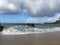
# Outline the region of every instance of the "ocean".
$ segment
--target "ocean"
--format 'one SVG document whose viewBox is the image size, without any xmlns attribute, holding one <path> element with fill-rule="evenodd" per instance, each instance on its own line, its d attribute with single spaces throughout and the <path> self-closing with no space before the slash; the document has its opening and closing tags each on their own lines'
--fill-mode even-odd
<svg viewBox="0 0 60 45">
<path fill-rule="evenodd" d="M 27 34 L 40 33 L 46 33 L 51 32 L 60 31 L 60 24 L 35 24 L 35 27 L 31 27 L 27 26 L 24 24 L 18 24 L 20 25 L 16 24 L 7 24 L 3 26 L 5 27 L 4 28 L 2 32 L 0 32 L 4 35 L 14 35 Z"/>
<path fill-rule="evenodd" d="M 12 24 L 13 25 L 9 24 L 7 25 L 3 25 L 5 26 L 3 31 L 1 32 L 0 39 L 0 45 L 60 45 L 60 24 L 37 24 L 39 25 L 35 24 L 35 27 L 29 27 L 25 25 L 21 25 L 20 23 L 20 25 Z"/>
</svg>

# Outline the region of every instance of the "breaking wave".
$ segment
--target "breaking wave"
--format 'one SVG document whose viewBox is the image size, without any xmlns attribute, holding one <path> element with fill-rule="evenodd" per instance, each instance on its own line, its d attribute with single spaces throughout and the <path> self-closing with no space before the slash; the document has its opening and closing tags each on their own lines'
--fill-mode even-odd
<svg viewBox="0 0 60 45">
<path fill-rule="evenodd" d="M 55 27 L 51 28 L 47 27 L 49 28 L 40 28 L 34 27 L 22 26 L 18 25 L 20 26 L 12 26 L 8 28 L 5 28 L 1 33 L 1 34 L 6 35 L 16 35 L 25 34 L 29 34 L 38 33 L 42 33 L 53 32 L 60 31 L 60 27 Z"/>
</svg>

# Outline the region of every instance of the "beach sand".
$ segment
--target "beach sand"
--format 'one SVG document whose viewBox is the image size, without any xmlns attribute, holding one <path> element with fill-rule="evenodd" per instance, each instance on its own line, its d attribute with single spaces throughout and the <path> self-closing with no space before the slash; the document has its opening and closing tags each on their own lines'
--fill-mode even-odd
<svg viewBox="0 0 60 45">
<path fill-rule="evenodd" d="M 51 32 L 49 33 L 42 33 L 38 34 L 40 33 L 36 34 L 27 34 L 23 35 L 25 34 L 21 35 L 0 35 L 0 45 L 60 45 L 60 32 Z"/>
</svg>

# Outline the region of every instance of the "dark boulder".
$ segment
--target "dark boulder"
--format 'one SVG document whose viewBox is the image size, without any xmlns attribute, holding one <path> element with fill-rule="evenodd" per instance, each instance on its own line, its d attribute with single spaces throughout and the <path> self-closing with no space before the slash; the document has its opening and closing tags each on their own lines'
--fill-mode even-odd
<svg viewBox="0 0 60 45">
<path fill-rule="evenodd" d="M 34 27 L 35 27 L 35 25 L 31 23 L 28 23 L 27 26 Z"/>
<path fill-rule="evenodd" d="M 3 26 L 2 27 L 0 23 L 0 32 L 2 32 L 4 27 Z"/>
</svg>

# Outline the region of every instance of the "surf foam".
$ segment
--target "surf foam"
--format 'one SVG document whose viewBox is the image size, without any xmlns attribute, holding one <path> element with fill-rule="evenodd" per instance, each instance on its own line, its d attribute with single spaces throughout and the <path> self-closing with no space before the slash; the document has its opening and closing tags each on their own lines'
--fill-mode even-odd
<svg viewBox="0 0 60 45">
<path fill-rule="evenodd" d="M 4 29 L 1 33 L 1 34 L 6 35 L 16 35 L 25 34 L 29 34 L 38 33 L 42 33 L 53 32 L 60 31 L 60 27 L 48 28 L 43 28 L 43 29 L 31 27 L 23 27 L 21 31 L 21 28 L 17 26 L 12 27 L 14 26 L 10 27 L 6 29 Z M 18 30 L 18 28 L 19 28 L 19 29 Z"/>
</svg>

